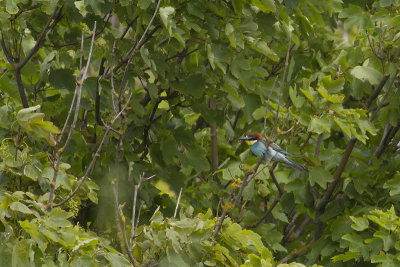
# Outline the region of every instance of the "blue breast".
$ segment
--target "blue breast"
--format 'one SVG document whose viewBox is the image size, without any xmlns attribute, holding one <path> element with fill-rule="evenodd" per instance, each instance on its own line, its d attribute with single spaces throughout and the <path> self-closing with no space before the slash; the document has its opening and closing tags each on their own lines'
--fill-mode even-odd
<svg viewBox="0 0 400 267">
<path fill-rule="evenodd" d="M 260 143 L 259 141 L 254 144 L 250 146 L 250 151 L 251 149 L 252 153 L 258 157 L 260 157 L 265 153 L 266 149 L 265 145 L 261 142 Z"/>
</svg>

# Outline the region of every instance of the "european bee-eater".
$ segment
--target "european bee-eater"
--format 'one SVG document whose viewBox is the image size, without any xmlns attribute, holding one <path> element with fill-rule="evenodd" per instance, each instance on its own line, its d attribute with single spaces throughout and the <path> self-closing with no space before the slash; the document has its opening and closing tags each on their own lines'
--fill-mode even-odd
<svg viewBox="0 0 400 267">
<path fill-rule="evenodd" d="M 243 140 L 249 145 L 250 149 L 255 156 L 259 157 L 263 157 L 266 162 L 274 161 L 286 164 L 295 169 L 299 171 L 306 171 L 307 169 L 301 165 L 287 157 L 292 155 L 288 153 L 273 142 L 269 143 L 268 141 L 264 139 L 260 133 L 255 132 L 250 134 L 247 136 L 239 138 L 239 140 Z M 268 149 L 266 148 L 268 144 Z"/>
</svg>

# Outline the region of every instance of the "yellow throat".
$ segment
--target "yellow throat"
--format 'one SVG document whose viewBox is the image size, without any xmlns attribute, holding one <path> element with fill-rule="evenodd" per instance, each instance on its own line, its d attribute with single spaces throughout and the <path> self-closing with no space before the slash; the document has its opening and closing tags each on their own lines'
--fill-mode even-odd
<svg viewBox="0 0 400 267">
<path fill-rule="evenodd" d="M 245 140 L 246 144 L 250 146 L 256 143 L 258 141 L 256 140 L 246 140 L 246 142 Z"/>
</svg>

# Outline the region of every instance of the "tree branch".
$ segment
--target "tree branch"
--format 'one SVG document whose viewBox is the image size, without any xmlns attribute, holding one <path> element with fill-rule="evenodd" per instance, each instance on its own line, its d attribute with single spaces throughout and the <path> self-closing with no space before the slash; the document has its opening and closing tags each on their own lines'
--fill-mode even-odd
<svg viewBox="0 0 400 267">
<path fill-rule="evenodd" d="M 271 177 L 274 183 L 278 190 L 278 195 L 267 211 L 263 214 L 256 223 L 248 227 L 249 228 L 254 228 L 256 227 L 263 221 L 267 218 L 274 208 L 279 202 L 280 201 L 283 194 L 283 190 L 276 179 L 275 174 L 274 176 L 273 170 L 277 164 L 278 163 L 274 163 L 274 164 L 270 170 L 269 171 Z"/>
<path fill-rule="evenodd" d="M 53 19 L 56 17 L 58 10 L 59 11 L 58 15 L 62 14 L 60 13 L 62 9 L 62 7 L 61 6 L 60 10 L 56 7 L 53 12 L 44 28 L 43 28 L 42 32 L 36 42 L 34 46 L 27 54 L 22 61 L 21 61 L 17 64 L 15 68 L 20 70 L 30 59 L 38 50 L 50 27 L 54 27 L 58 20 L 55 19 Z M 51 26 L 51 22 L 54 20 L 53 26 L 52 24 Z"/>
<path fill-rule="evenodd" d="M 220 184 L 217 173 L 216 173 L 218 169 L 218 142 L 217 138 L 218 138 L 217 132 L 217 128 L 216 124 L 212 124 L 210 127 L 211 147 L 211 154 L 212 160 L 211 158 L 212 164 L 213 180 Z M 215 111 L 216 109 L 216 105 L 214 101 L 210 97 L 209 104 L 211 109 Z"/>
<path fill-rule="evenodd" d="M 331 184 L 330 184 L 322 197 L 320 201 L 317 205 L 315 209 L 315 221 L 317 225 L 320 224 L 319 216 L 323 213 L 325 207 L 329 201 L 340 180 L 342 174 L 349 159 L 351 153 L 355 145 L 357 139 L 353 137 L 349 140 L 349 141 L 346 148 L 339 165 L 336 171 L 333 176 L 333 180 Z M 322 234 L 322 229 L 318 227 L 316 227 L 315 236 L 315 240 L 318 240 L 319 238 Z"/>
<path fill-rule="evenodd" d="M 237 207 L 241 198 L 243 190 L 253 178 L 257 176 L 264 168 L 268 166 L 268 162 L 260 171 L 257 172 L 258 169 L 260 165 L 264 158 L 260 158 L 253 170 L 253 175 L 248 179 L 250 175 L 250 173 L 246 173 L 241 185 L 241 186 L 237 195 L 234 203 L 234 207 Z M 218 224 L 213 234 L 213 238 L 216 238 L 222 227 L 223 222 L 227 214 L 228 210 L 223 210 L 223 213 L 222 213 Z M 233 191 L 232 190 L 227 200 L 228 204 L 233 198 Z"/>
<path fill-rule="evenodd" d="M 389 75 L 385 75 L 379 84 L 371 95 L 368 99 L 367 102 L 367 106 L 370 107 L 372 103 L 380 93 L 381 92 L 389 77 Z"/>
<path fill-rule="evenodd" d="M 179 195 L 177 201 L 176 208 L 175 206 L 174 218 L 176 218 L 179 205 L 182 192 L 183 188 L 181 187 Z"/>
<path fill-rule="evenodd" d="M 63 154 L 66 150 L 69 144 L 76 126 L 76 124 L 78 117 L 80 106 L 82 86 L 87 77 L 87 73 L 90 63 L 92 55 L 93 50 L 94 38 L 92 38 L 87 63 L 84 71 L 78 82 L 78 86 L 76 88 L 76 96 L 77 98 L 75 108 L 74 118 L 71 126 L 66 140 L 63 147 L 58 155 L 56 164 L 54 168 L 54 172 L 51 184 L 50 185 L 50 191 L 48 203 L 49 203 L 49 208 L 51 211 L 53 201 L 54 199 L 54 195 L 57 177 L 58 172 L 62 157 Z M 96 20 L 94 26 L 94 32 L 96 29 Z M 72 108 L 74 100 L 71 105 Z M 63 132 L 65 128 L 65 123 L 63 130 Z M 68 115 L 66 119 L 69 119 Z M 83 38 L 82 41 L 83 43 Z"/>
</svg>

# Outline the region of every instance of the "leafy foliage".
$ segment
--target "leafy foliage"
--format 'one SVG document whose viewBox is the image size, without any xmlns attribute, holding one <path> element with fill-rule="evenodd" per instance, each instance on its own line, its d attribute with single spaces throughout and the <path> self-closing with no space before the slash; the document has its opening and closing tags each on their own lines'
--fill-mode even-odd
<svg viewBox="0 0 400 267">
<path fill-rule="evenodd" d="M 399 163 L 400 96 L 398 79 L 400 50 L 398 29 L 400 7 L 398 1 L 286 1 L 276 0 L 188 1 L 170 0 L 108 1 L 15 1 L 0 1 L 1 56 L 0 73 L 0 260 L 12 266 L 43 266 L 65 265 L 78 266 L 175 265 L 224 266 L 309 266 L 398 265 Z M 294 156 L 293 160 L 307 167 L 308 172 L 298 172 L 280 164 L 265 168 L 237 138 L 257 130 Z"/>
</svg>

